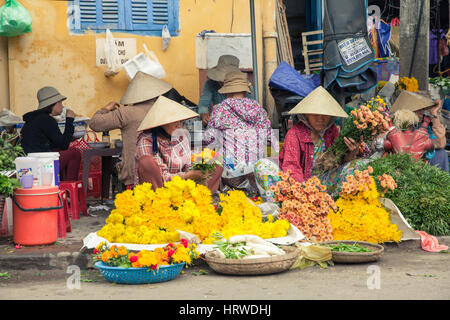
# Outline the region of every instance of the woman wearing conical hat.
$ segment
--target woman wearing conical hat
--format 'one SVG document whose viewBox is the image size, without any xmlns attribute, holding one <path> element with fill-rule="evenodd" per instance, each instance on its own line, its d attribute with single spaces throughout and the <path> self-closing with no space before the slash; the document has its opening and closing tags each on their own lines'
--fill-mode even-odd
<svg viewBox="0 0 450 320">
<path fill-rule="evenodd" d="M 124 107 L 115 102 L 111 102 L 96 112 L 92 117 L 89 123 L 90 128 L 97 132 L 109 131 L 116 129 L 120 129 L 123 142 L 122 160 L 117 166 L 119 180 L 129 189 L 134 186 L 134 157 L 136 150 L 137 129 L 143 119 L 158 97 L 168 92 L 172 89 L 172 85 L 165 81 L 139 71 L 130 82 L 120 102 Z"/>
<path fill-rule="evenodd" d="M 411 92 L 403 90 L 392 106 L 391 113 L 395 113 L 400 110 L 409 110 L 415 113 L 419 119 L 419 124 L 415 127 L 420 128 L 424 122 L 430 123 L 427 127 L 429 137 L 432 141 L 433 145 L 433 149 L 425 153 L 424 157 L 430 165 L 434 166 L 435 165 L 444 171 L 449 171 L 449 165 L 448 156 L 445 150 L 446 142 L 446 130 L 440 120 L 439 112 L 442 108 L 443 102 L 442 100 L 432 100 L 428 94 Z"/>
<path fill-rule="evenodd" d="M 337 117 L 347 118 L 348 116 L 337 102 L 323 87 L 320 86 L 314 90 L 290 111 L 289 114 L 299 114 L 299 121 L 287 132 L 279 158 L 280 167 L 282 171 L 290 170 L 292 178 L 299 182 L 307 181 L 312 175 L 319 174 L 315 171 L 314 164 L 316 159 L 319 154 L 332 145 L 338 136 L 339 131 L 334 123 Z M 346 162 L 355 159 L 359 148 L 359 143 L 350 138 L 344 138 L 346 144 L 349 150 L 345 159 Z"/>
<path fill-rule="evenodd" d="M 153 190 L 164 186 L 164 182 L 170 181 L 173 177 L 178 176 L 183 179 L 200 180 L 206 180 L 206 185 L 213 193 L 218 190 L 220 184 L 220 180 L 223 168 L 219 167 L 210 177 L 198 170 L 191 170 L 191 147 L 188 135 L 181 129 L 183 121 L 197 117 L 197 113 L 170 99 L 162 96 L 158 98 L 153 106 L 142 121 L 138 129 L 137 148 L 135 158 L 135 185 L 141 184 L 147 182 L 152 184 Z"/>
</svg>

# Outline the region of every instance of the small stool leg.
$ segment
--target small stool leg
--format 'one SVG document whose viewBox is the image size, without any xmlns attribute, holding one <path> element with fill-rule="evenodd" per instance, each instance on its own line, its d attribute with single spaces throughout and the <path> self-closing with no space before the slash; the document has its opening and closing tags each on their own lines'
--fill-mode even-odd
<svg viewBox="0 0 450 320">
<path fill-rule="evenodd" d="M 83 182 L 81 181 L 77 183 L 78 195 L 80 206 L 80 210 L 83 214 L 84 216 L 88 216 L 87 204 L 85 191 Z"/>
</svg>

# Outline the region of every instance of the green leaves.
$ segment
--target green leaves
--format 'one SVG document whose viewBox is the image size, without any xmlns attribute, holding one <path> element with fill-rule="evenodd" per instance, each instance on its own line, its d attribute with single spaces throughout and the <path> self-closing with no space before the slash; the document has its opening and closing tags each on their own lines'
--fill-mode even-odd
<svg viewBox="0 0 450 320">
<path fill-rule="evenodd" d="M 351 245 L 342 243 L 338 243 L 337 245 L 328 244 L 332 251 L 343 252 L 371 252 L 371 250 L 367 248 L 361 246 L 357 243 L 355 241 L 355 243 Z"/>
<path fill-rule="evenodd" d="M 213 235 L 216 240 L 212 242 L 215 244 L 217 249 L 221 251 L 225 256 L 226 259 L 241 259 L 246 256 L 250 255 L 253 253 L 248 251 L 244 248 L 242 246 L 246 245 L 245 244 L 244 242 L 240 242 L 231 244 L 224 238 L 222 234 L 215 232 Z"/>
<path fill-rule="evenodd" d="M 13 135 L 4 132 L 0 136 L 0 171 L 15 170 L 15 165 L 14 161 L 16 157 L 25 156 L 25 153 L 20 145 L 14 146 L 11 142 L 17 137 Z"/>
<path fill-rule="evenodd" d="M 378 159 L 368 164 L 372 167 L 374 171 L 373 176 L 375 177 L 384 173 L 389 174 L 393 177 L 399 187 L 395 190 L 386 192 L 385 197 L 391 199 L 396 205 L 402 213 L 413 229 L 424 231 L 434 236 L 446 235 L 450 235 L 450 174 L 426 163 L 422 161 L 416 161 L 406 154 L 391 154 L 384 158 Z M 376 178 L 377 186 L 379 188 L 379 182 Z"/>
<path fill-rule="evenodd" d="M 10 178 L 6 176 L 0 175 L 0 195 L 2 195 L 6 197 L 13 195 L 14 189 L 18 188 L 22 187 L 21 186 L 18 180 L 14 178 Z"/>
</svg>

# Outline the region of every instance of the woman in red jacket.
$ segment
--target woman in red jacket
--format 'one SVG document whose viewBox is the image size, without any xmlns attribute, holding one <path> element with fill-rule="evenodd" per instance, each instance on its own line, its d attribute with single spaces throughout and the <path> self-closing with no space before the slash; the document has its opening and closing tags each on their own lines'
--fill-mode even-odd
<svg viewBox="0 0 450 320">
<path fill-rule="evenodd" d="M 299 122 L 296 124 L 287 132 L 279 158 L 280 168 L 283 171 L 290 170 L 292 178 L 299 182 L 303 182 L 307 180 L 313 175 L 318 175 L 322 174 L 313 167 L 317 156 L 327 148 L 333 144 L 339 134 L 339 130 L 335 124 L 336 117 L 348 117 L 336 100 L 322 87 L 319 87 L 314 90 L 293 109 L 289 113 L 299 115 Z M 359 149 L 359 144 L 351 138 L 344 138 L 349 151 L 345 158 L 345 162 L 355 159 Z"/>
</svg>

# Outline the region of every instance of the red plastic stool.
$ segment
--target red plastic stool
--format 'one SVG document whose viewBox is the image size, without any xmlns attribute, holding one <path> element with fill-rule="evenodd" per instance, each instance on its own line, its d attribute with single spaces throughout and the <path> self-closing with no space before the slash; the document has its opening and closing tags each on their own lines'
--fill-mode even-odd
<svg viewBox="0 0 450 320">
<path fill-rule="evenodd" d="M 101 192 L 102 184 L 101 171 L 91 171 L 89 172 L 87 189 L 87 193 L 86 191 L 87 197 L 101 198 Z M 79 175 L 78 180 L 82 180 L 82 172 L 80 171 Z"/>
<path fill-rule="evenodd" d="M 68 211 L 68 207 L 67 192 L 61 189 L 59 193 L 63 204 L 63 208 L 59 209 L 58 212 L 58 238 L 66 238 L 66 232 L 70 232 L 72 231 L 70 219 Z"/>
<path fill-rule="evenodd" d="M 86 216 L 88 215 L 87 209 L 87 205 L 83 183 L 82 181 L 60 181 L 60 189 L 67 192 L 69 197 L 68 213 L 72 220 L 76 220 L 80 219 L 80 211 Z"/>
</svg>

